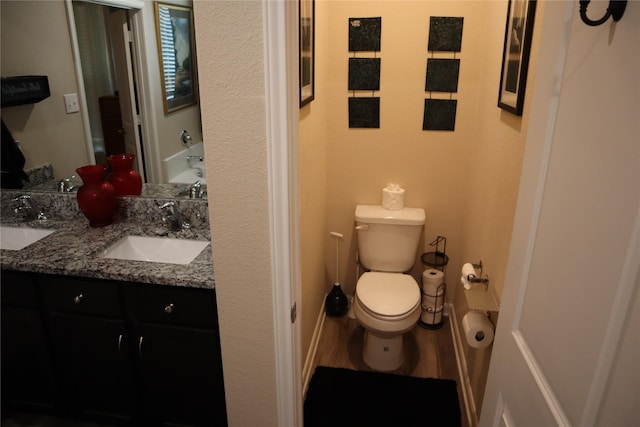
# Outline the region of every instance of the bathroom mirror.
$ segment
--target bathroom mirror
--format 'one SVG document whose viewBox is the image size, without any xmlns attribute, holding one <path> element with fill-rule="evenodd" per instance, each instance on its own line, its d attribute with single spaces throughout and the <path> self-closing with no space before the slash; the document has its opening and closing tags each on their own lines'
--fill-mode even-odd
<svg viewBox="0 0 640 427">
<path fill-rule="evenodd" d="M 73 175 L 76 168 L 90 163 L 104 163 L 109 153 L 128 152 L 136 154 L 137 168 L 147 183 L 161 184 L 170 182 L 173 174 L 187 170 L 193 165 L 186 160 L 187 155 L 203 157 L 202 134 L 196 79 L 197 71 L 195 58 L 189 61 L 190 71 L 193 76 L 191 87 L 191 101 L 181 103 L 178 108 L 165 113 L 157 39 L 154 2 L 138 0 L 39 0 L 26 2 L 18 0 L 2 0 L 2 59 L 0 63 L 3 76 L 30 75 L 48 75 L 52 97 L 39 103 L 2 109 L 2 117 L 15 139 L 20 141 L 27 162 L 25 170 L 52 164 L 56 180 Z M 165 0 L 171 8 L 186 8 L 193 23 L 192 0 Z M 65 111 L 67 96 L 77 97 L 76 111 Z M 125 134 L 125 140 L 108 149 L 108 138 Z M 181 137 L 183 129 L 191 135 L 190 143 L 183 145 Z M 119 114 L 102 114 L 101 104 L 108 104 L 106 110 Z M 108 121 L 109 117 L 117 119 L 115 124 Z M 194 42 L 192 37 L 190 49 L 193 53 Z M 175 159 L 176 166 L 168 164 Z"/>
</svg>

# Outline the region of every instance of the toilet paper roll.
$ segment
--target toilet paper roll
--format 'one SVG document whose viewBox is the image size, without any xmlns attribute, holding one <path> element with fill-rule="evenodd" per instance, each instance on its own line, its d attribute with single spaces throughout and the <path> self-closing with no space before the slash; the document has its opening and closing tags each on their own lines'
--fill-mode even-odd
<svg viewBox="0 0 640 427">
<path fill-rule="evenodd" d="M 444 273 L 437 269 L 426 269 L 423 273 L 422 277 L 423 291 L 422 289 L 423 294 L 433 295 L 440 294 L 444 291 L 444 286 L 438 290 L 438 287 L 443 284 L 444 278 Z"/>
<path fill-rule="evenodd" d="M 493 342 L 494 336 L 494 330 L 492 324 L 484 313 L 476 311 L 471 311 L 464 316 L 462 320 L 464 335 L 469 346 L 476 348 L 486 348 Z"/>
<path fill-rule="evenodd" d="M 474 267 L 473 264 L 469 263 L 465 263 L 462 268 L 461 284 L 463 285 L 465 289 L 469 290 L 472 286 L 470 282 L 469 281 L 469 277 L 475 278 L 476 276 L 476 272 Z"/>
<path fill-rule="evenodd" d="M 462 273 L 463 277 L 468 278 L 468 276 L 473 275 L 471 276 L 476 277 L 476 271 L 472 263 L 465 263 L 462 268 Z"/>
<path fill-rule="evenodd" d="M 382 189 L 382 207 L 389 210 L 399 210 L 404 208 L 404 196 L 405 190 L 401 188 L 398 184 L 391 183 L 387 185 L 387 187 Z"/>
</svg>

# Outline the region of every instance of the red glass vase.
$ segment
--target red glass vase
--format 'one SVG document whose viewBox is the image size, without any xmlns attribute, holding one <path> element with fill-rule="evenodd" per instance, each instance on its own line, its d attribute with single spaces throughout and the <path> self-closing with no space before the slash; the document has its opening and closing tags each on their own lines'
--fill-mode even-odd
<svg viewBox="0 0 640 427">
<path fill-rule="evenodd" d="M 112 184 L 104 180 L 107 167 L 104 165 L 89 165 L 76 169 L 77 174 L 81 177 L 83 184 L 78 190 L 77 195 L 78 204 L 80 209 L 89 221 L 90 226 L 95 227 L 99 227 L 108 225 L 112 223 L 118 207 L 118 195 Z"/>
<path fill-rule="evenodd" d="M 116 154 L 107 157 L 107 160 L 112 170 L 108 180 L 114 187 L 116 191 L 119 195 L 140 195 L 142 190 L 142 178 L 133 168 L 133 162 L 136 155 L 130 154 Z"/>
</svg>

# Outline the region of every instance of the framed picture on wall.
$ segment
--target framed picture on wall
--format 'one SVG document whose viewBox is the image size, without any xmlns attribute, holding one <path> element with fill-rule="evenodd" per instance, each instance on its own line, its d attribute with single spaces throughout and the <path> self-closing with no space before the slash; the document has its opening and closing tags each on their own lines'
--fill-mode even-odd
<svg viewBox="0 0 640 427">
<path fill-rule="evenodd" d="M 536 0 L 509 0 L 505 33 L 498 106 L 503 109 L 521 117 L 523 108 L 527 76 L 536 5 Z"/>
<path fill-rule="evenodd" d="M 193 13 L 192 8 L 155 2 L 156 28 L 164 110 L 165 114 L 193 105 L 197 104 L 197 85 L 195 43 Z"/>
<path fill-rule="evenodd" d="M 314 83 L 315 75 L 314 70 L 315 66 L 314 61 L 315 29 L 315 0 L 299 0 L 299 69 L 300 91 L 300 107 L 310 103 L 314 98 Z"/>
</svg>

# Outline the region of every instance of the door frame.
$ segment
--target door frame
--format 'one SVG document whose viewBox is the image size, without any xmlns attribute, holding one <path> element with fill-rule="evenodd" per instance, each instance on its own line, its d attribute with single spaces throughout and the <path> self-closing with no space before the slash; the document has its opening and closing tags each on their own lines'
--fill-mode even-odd
<svg viewBox="0 0 640 427">
<path fill-rule="evenodd" d="M 272 274 L 272 282 L 274 286 L 274 298 L 273 309 L 275 338 L 276 382 L 278 425 L 303 427 L 302 397 L 302 374 L 300 321 L 294 318 L 293 311 L 300 312 L 300 289 L 301 285 L 300 264 L 297 155 L 299 114 L 298 103 L 297 2 L 279 0 L 263 2 L 265 77 L 265 94 L 267 117 L 267 136 L 269 191 Z"/>
<path fill-rule="evenodd" d="M 139 0 L 77 0 L 79 1 L 128 10 L 132 12 L 129 18 L 131 27 L 130 31 L 132 46 L 132 56 L 133 76 L 131 76 L 136 86 L 140 123 L 141 138 L 137 138 L 138 145 L 137 150 L 143 152 L 145 156 L 145 162 L 144 167 L 146 182 L 160 182 L 162 175 L 161 164 L 153 104 L 150 94 L 152 93 L 149 80 L 147 76 L 150 71 L 144 54 L 146 43 L 144 32 L 145 24 L 143 9 L 146 3 Z M 85 139 L 85 146 L 89 163 L 95 165 L 95 158 L 86 98 L 86 93 L 75 22 L 72 0 L 64 0 L 67 17 L 79 102 Z M 142 161 L 138 155 L 138 161 Z"/>
</svg>

